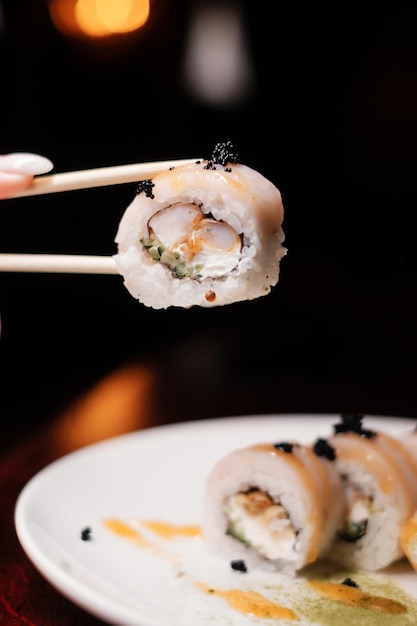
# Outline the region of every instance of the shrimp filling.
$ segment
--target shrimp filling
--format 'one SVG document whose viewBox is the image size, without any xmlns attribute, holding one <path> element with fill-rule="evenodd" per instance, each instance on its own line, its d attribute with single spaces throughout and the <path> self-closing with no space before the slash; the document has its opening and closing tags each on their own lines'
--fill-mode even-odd
<svg viewBox="0 0 417 626">
<path fill-rule="evenodd" d="M 178 203 L 156 212 L 147 222 L 148 236 L 141 239 L 141 243 L 154 261 L 160 262 L 167 266 L 174 277 L 180 278 L 189 277 L 198 280 L 209 277 L 214 278 L 223 276 L 237 267 L 240 258 L 242 245 L 241 239 L 235 230 L 226 223 L 206 216 L 197 205 L 190 203 L 186 204 Z"/>
<path fill-rule="evenodd" d="M 344 476 L 343 478 L 345 493 L 348 506 L 348 513 L 338 534 L 339 538 L 347 542 L 355 542 L 362 538 L 366 533 L 369 519 L 371 515 L 373 501 L 371 497 L 365 494 L 353 484 Z"/>
<path fill-rule="evenodd" d="M 228 534 L 246 545 L 251 547 L 264 557 L 270 559 L 284 558 L 291 559 L 293 554 L 297 534 L 291 523 L 287 512 L 281 504 L 274 502 L 268 494 L 255 488 L 237 494 L 228 499 L 225 506 L 225 511 L 228 518 Z"/>
</svg>

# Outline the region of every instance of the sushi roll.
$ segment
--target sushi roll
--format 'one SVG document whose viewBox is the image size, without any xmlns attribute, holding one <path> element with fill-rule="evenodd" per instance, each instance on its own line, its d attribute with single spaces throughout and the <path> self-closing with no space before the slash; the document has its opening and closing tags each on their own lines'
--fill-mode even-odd
<svg viewBox="0 0 417 626">
<path fill-rule="evenodd" d="M 405 555 L 412 567 L 417 571 L 417 509 L 414 514 L 404 523 L 401 529 L 400 536 L 401 545 Z"/>
<path fill-rule="evenodd" d="M 275 571 L 291 576 L 307 565 L 326 555 L 344 515 L 345 500 L 339 476 L 333 469 L 334 453 L 330 446 L 324 442 L 313 447 L 290 442 L 283 442 L 275 444 L 263 443 L 235 450 L 219 460 L 208 475 L 203 504 L 202 533 L 210 551 L 232 561 L 243 561 L 246 566 Z"/>
<path fill-rule="evenodd" d="M 401 529 L 400 537 L 402 548 L 411 566 L 417 571 L 417 509 L 408 520 L 406 520 Z M 417 463 L 417 425 L 413 429 L 406 433 L 401 438 L 401 442 Z M 416 472 L 416 483 L 417 481 L 417 470 Z"/>
<path fill-rule="evenodd" d="M 400 440 L 383 433 L 363 428 L 361 415 L 349 414 L 341 416 L 341 421 L 334 426 L 334 435 L 327 440 L 335 451 L 336 457 L 334 465 L 342 480 L 347 502 L 346 514 L 342 525 L 338 531 L 330 555 L 331 560 L 344 566 L 372 571 L 383 569 L 404 556 L 400 538 L 401 527 L 417 508 L 417 487 L 415 478 L 417 469 L 414 461 Z"/>
<path fill-rule="evenodd" d="M 173 306 L 188 308 L 194 306 L 212 307 L 255 298 L 268 294 L 279 279 L 280 261 L 286 253 L 282 225 L 284 212 L 281 194 L 277 187 L 258 172 L 240 162 L 231 142 L 216 145 L 211 159 L 173 168 L 139 184 L 136 196 L 121 218 L 116 236 L 117 252 L 113 258 L 129 292 L 144 305 L 157 309 Z"/>
<path fill-rule="evenodd" d="M 417 424 L 413 428 L 405 432 L 400 438 L 402 443 L 411 455 L 417 464 Z"/>
</svg>

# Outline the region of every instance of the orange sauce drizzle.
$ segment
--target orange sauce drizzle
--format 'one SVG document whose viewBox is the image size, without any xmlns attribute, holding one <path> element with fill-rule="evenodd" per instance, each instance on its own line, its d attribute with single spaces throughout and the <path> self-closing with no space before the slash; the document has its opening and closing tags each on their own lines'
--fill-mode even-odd
<svg viewBox="0 0 417 626">
<path fill-rule="evenodd" d="M 201 536 L 201 530 L 199 526 L 195 525 L 177 525 L 157 520 L 138 520 L 140 525 L 167 541 L 173 540 L 177 537 L 185 537 L 192 538 Z M 129 524 L 118 519 L 107 519 L 102 522 L 106 528 L 113 533 L 119 536 L 134 542 L 142 547 L 152 547 L 152 543 L 146 540 L 140 532 Z"/>
<path fill-rule="evenodd" d="M 385 597 L 374 595 L 364 592 L 357 588 L 348 585 L 318 581 L 308 581 L 307 585 L 325 597 L 334 601 L 357 608 L 369 609 L 379 613 L 390 614 L 400 614 L 406 612 L 406 607 L 401 603 Z"/>
<path fill-rule="evenodd" d="M 207 593 L 222 598 L 236 611 L 256 617 L 268 619 L 275 619 L 294 620 L 299 617 L 292 610 L 282 606 L 269 600 L 264 596 L 256 592 L 250 591 L 244 591 L 237 589 L 215 589 L 204 583 L 196 582 L 195 586 Z"/>
<path fill-rule="evenodd" d="M 176 525 L 161 521 L 145 520 L 147 521 L 140 521 L 141 525 L 166 540 L 172 540 L 178 537 L 187 537 L 192 538 L 201 536 L 201 531 L 199 526 L 195 525 Z"/>
<path fill-rule="evenodd" d="M 106 528 L 113 533 L 128 540 L 133 542 L 140 547 L 147 548 L 152 547 L 152 544 L 145 539 L 138 530 L 134 529 L 128 524 L 120 520 L 116 519 L 106 519 L 103 523 Z"/>
<path fill-rule="evenodd" d="M 148 550 L 154 555 L 168 562 L 174 562 L 178 559 L 178 555 L 174 552 L 167 549 L 163 546 L 146 538 L 142 533 L 131 525 L 118 519 L 104 519 L 103 524 L 109 531 L 125 540 L 132 542 L 136 546 Z M 166 540 L 171 541 L 179 536 L 194 537 L 201 532 L 197 526 L 188 525 L 178 526 L 167 523 L 156 521 L 146 521 L 138 520 L 139 524 Z"/>
</svg>

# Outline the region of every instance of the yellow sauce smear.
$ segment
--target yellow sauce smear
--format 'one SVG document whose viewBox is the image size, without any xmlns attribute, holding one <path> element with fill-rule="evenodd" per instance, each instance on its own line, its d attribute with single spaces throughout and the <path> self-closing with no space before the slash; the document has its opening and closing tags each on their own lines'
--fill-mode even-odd
<svg viewBox="0 0 417 626">
<path fill-rule="evenodd" d="M 225 590 L 212 588 L 204 583 L 196 582 L 195 586 L 209 594 L 222 598 L 234 609 L 244 614 L 248 614 L 255 617 L 270 619 L 296 620 L 298 617 L 292 610 L 277 604 L 269 600 L 264 596 L 256 592 L 250 591 L 244 591 L 237 589 L 227 589 Z"/>
<path fill-rule="evenodd" d="M 349 585 L 332 583 L 319 581 L 308 581 L 308 585 L 313 589 L 325 597 L 334 601 L 357 608 L 368 609 L 379 613 L 390 614 L 400 614 L 407 611 L 406 607 L 401 603 L 385 597 L 369 594 Z"/>
<path fill-rule="evenodd" d="M 188 538 L 198 537 L 201 535 L 201 531 L 199 527 L 195 525 L 176 525 L 160 521 L 146 520 L 148 521 L 140 521 L 141 525 L 166 540 L 171 540 L 177 537 L 190 537 Z"/>
</svg>

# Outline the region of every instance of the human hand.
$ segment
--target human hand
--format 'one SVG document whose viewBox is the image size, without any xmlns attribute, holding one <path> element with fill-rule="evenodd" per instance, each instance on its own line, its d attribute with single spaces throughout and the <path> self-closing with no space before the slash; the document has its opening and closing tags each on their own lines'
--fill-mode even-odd
<svg viewBox="0 0 417 626">
<path fill-rule="evenodd" d="M 45 157 L 34 153 L 17 152 L 0 155 L 0 199 L 5 199 L 29 187 L 32 182 L 35 175 L 43 174 L 49 172 L 53 167 L 53 163 Z"/>
</svg>

